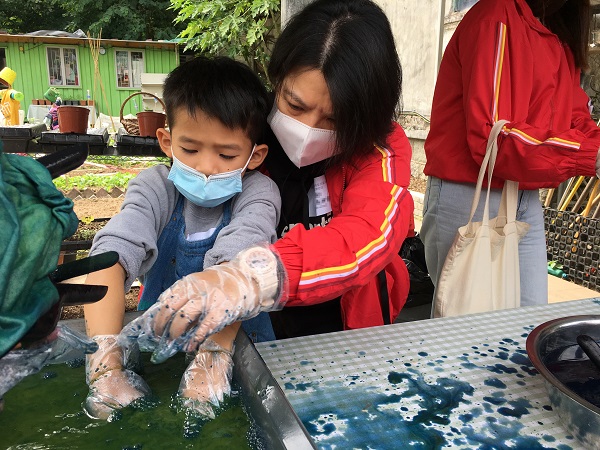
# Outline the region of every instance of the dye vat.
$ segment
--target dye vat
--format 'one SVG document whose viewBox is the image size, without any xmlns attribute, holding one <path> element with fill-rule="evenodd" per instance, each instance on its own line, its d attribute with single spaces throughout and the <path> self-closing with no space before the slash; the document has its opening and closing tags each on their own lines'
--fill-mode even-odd
<svg viewBox="0 0 600 450">
<path fill-rule="evenodd" d="M 149 362 L 149 355 L 143 355 L 144 369 L 143 376 L 157 398 L 138 407 L 124 408 L 111 423 L 90 419 L 84 414 L 81 406 L 88 392 L 84 374 L 83 358 L 79 358 L 79 368 L 63 364 L 47 366 L 39 373 L 28 377 L 5 395 L 4 412 L 0 413 L 0 449 L 20 450 L 25 449 L 141 449 L 154 448 L 224 449 L 311 450 L 317 447 L 254 346 L 245 333 L 239 332 L 235 341 L 233 380 L 234 394 L 213 420 L 205 423 L 186 419 L 185 413 L 172 406 L 172 397 L 176 392 L 186 364 L 184 355 L 177 355 L 162 364 L 156 365 Z M 60 322 L 73 330 L 85 333 L 85 327 L 82 318 Z M 126 323 L 141 313 L 135 312 L 124 315 Z"/>
<path fill-rule="evenodd" d="M 214 420 L 203 423 L 199 420 L 186 417 L 185 411 L 178 411 L 173 395 L 177 390 L 183 372 L 187 364 L 183 355 L 179 354 L 162 364 L 156 365 L 149 362 L 149 353 L 142 357 L 144 364 L 143 376 L 153 391 L 153 398 L 135 407 L 129 407 L 115 414 L 113 419 L 108 422 L 88 418 L 82 410 L 82 404 L 89 390 L 85 382 L 83 358 L 67 364 L 46 366 L 42 371 L 25 379 L 5 395 L 5 410 L 0 415 L 0 448 L 17 449 L 28 448 L 45 449 L 93 449 L 105 448 L 118 449 L 167 448 L 237 449 L 257 449 L 264 448 L 257 435 L 255 427 L 245 411 L 239 394 L 234 394 L 219 412 Z"/>
</svg>

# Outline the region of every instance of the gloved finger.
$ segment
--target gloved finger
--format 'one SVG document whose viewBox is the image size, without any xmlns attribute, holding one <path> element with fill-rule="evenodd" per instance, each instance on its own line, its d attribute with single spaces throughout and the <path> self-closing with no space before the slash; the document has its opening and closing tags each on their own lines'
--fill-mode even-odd
<svg viewBox="0 0 600 450">
<path fill-rule="evenodd" d="M 235 322 L 239 319 L 238 315 L 233 315 L 229 314 L 224 317 L 224 316 L 218 313 L 221 311 L 211 311 L 196 328 L 195 331 L 188 340 L 188 344 L 184 350 L 188 352 L 196 351 L 205 340 L 216 333 Z"/>
<path fill-rule="evenodd" d="M 203 294 L 201 298 L 192 298 L 177 311 L 172 317 L 164 329 L 161 337 L 171 340 L 177 339 L 180 336 L 188 332 L 191 328 L 196 326 L 208 312 L 210 307 L 215 307 L 218 302 L 224 303 L 226 299 L 224 295 L 220 292 L 213 292 L 211 296 L 215 298 L 210 298 L 210 305 L 207 305 L 207 294 Z"/>
<path fill-rule="evenodd" d="M 155 303 L 143 314 L 125 325 L 118 336 L 117 341 L 121 347 L 128 348 L 134 344 L 138 346 L 141 351 L 150 352 L 155 349 L 160 339 L 154 332 L 153 323 L 157 312 L 161 307 L 160 303 Z"/>
<path fill-rule="evenodd" d="M 167 359 L 179 352 L 188 352 L 189 343 L 197 331 L 198 324 L 183 334 L 174 339 L 170 339 L 167 331 L 160 339 L 151 357 L 151 362 L 156 364 L 164 362 Z M 194 352 L 198 347 L 199 345 L 194 347 Z"/>
<path fill-rule="evenodd" d="M 173 318 L 177 316 L 181 308 L 192 300 L 199 302 L 200 299 L 206 298 L 208 285 L 218 285 L 219 281 L 218 274 L 208 269 L 205 271 L 191 274 L 182 278 L 176 282 L 161 294 L 158 300 L 161 306 L 157 311 L 153 324 L 155 335 L 162 336 L 165 332 L 165 330 Z M 197 307 L 200 307 L 198 303 Z"/>
<path fill-rule="evenodd" d="M 209 335 L 242 318 L 248 318 L 256 316 L 261 308 L 258 304 L 256 288 L 244 277 L 240 278 L 239 273 L 225 266 L 218 266 L 219 271 L 208 269 L 204 273 L 218 281 L 218 284 L 208 285 L 206 279 L 201 280 L 203 285 L 200 290 L 197 282 L 193 283 L 196 294 L 174 314 L 164 329 L 163 336 L 170 340 L 175 339 L 188 331 L 191 327 L 199 325 L 199 330 L 196 334 L 195 341 L 201 343 Z"/>
<path fill-rule="evenodd" d="M 139 375 L 132 371 L 128 370 L 112 370 L 102 375 L 90 384 L 90 391 L 84 404 L 84 410 L 87 415 L 92 418 L 106 420 L 115 410 L 120 409 L 130 404 L 134 401 L 150 394 L 151 390 L 143 379 Z"/>
<path fill-rule="evenodd" d="M 208 312 L 194 327 L 189 329 L 183 334 L 171 340 L 171 334 L 168 330 L 161 338 L 151 358 L 152 362 L 157 363 L 161 362 L 181 351 L 188 352 L 196 352 L 204 341 L 210 336 L 238 320 L 239 314 L 227 314 L 219 307 Z"/>
</svg>

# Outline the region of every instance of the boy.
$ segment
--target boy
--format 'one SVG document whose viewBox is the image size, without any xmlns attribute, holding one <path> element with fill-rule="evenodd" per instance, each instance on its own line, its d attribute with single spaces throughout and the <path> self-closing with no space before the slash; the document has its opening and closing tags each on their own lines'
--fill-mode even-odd
<svg viewBox="0 0 600 450">
<path fill-rule="evenodd" d="M 179 278 L 233 258 L 240 250 L 260 242 L 273 242 L 276 238 L 275 230 L 279 219 L 280 199 L 278 189 L 270 179 L 256 171 L 248 171 L 260 166 L 268 151 L 267 145 L 260 144 L 268 110 L 267 93 L 260 81 L 248 67 L 229 58 L 208 59 L 201 57 L 181 65 L 170 73 L 165 82 L 163 94 L 169 126 L 158 130 L 157 137 L 163 152 L 172 159 L 171 168 L 161 165 L 142 171 L 129 185 L 121 211 L 96 235 L 90 254 L 113 250 L 120 254 L 120 262 L 112 268 L 91 274 L 86 278 L 86 283 L 109 285 L 108 294 L 99 302 L 85 307 L 86 330 L 99 345 L 99 350 L 87 359 L 86 376 L 90 391 L 84 408 L 91 417 L 107 418 L 111 412 L 148 393 L 149 389 L 141 377 L 125 367 L 126 356 L 115 340 L 123 325 L 124 294 L 138 276 L 143 276 L 144 286 L 139 309 L 146 309 L 154 303 L 160 294 Z M 213 411 L 208 402 L 216 404 L 229 392 L 232 347 L 239 323 L 225 329 L 202 347 L 185 372 L 179 390 L 185 404 L 211 417 Z M 265 313 L 243 323 L 243 328 L 254 341 L 275 339 L 268 317 Z"/>
</svg>

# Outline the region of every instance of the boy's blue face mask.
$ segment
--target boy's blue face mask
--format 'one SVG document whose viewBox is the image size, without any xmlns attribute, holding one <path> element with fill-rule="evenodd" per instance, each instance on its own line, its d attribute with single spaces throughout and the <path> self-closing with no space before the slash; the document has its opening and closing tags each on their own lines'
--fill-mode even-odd
<svg viewBox="0 0 600 450">
<path fill-rule="evenodd" d="M 214 207 L 219 205 L 230 199 L 236 194 L 242 191 L 242 173 L 247 167 L 254 152 L 256 145 L 255 145 L 244 167 L 236 170 L 221 173 L 208 176 L 184 164 L 180 161 L 172 154 L 173 163 L 167 178 L 172 181 L 177 189 L 186 199 L 199 206 L 206 207 Z"/>
</svg>

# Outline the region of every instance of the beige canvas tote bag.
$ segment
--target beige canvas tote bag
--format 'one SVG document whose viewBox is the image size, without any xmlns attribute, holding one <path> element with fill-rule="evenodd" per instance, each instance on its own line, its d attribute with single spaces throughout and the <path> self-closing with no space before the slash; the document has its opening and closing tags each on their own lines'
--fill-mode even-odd
<svg viewBox="0 0 600 450">
<path fill-rule="evenodd" d="M 516 214 L 518 198 L 518 182 L 506 180 L 504 185 L 497 217 L 489 219 L 490 186 L 498 149 L 497 137 L 506 121 L 499 121 L 494 124 L 489 137 L 485 157 L 482 163 L 474 195 L 469 222 L 464 226 L 460 227 L 444 263 L 439 279 L 434 302 L 434 317 L 455 316 L 516 307 L 520 307 L 520 280 L 518 246 L 520 239 L 528 232 L 529 224 L 516 221 Z M 486 169 L 488 173 L 488 186 L 482 222 L 472 222 L 479 201 Z"/>
</svg>

